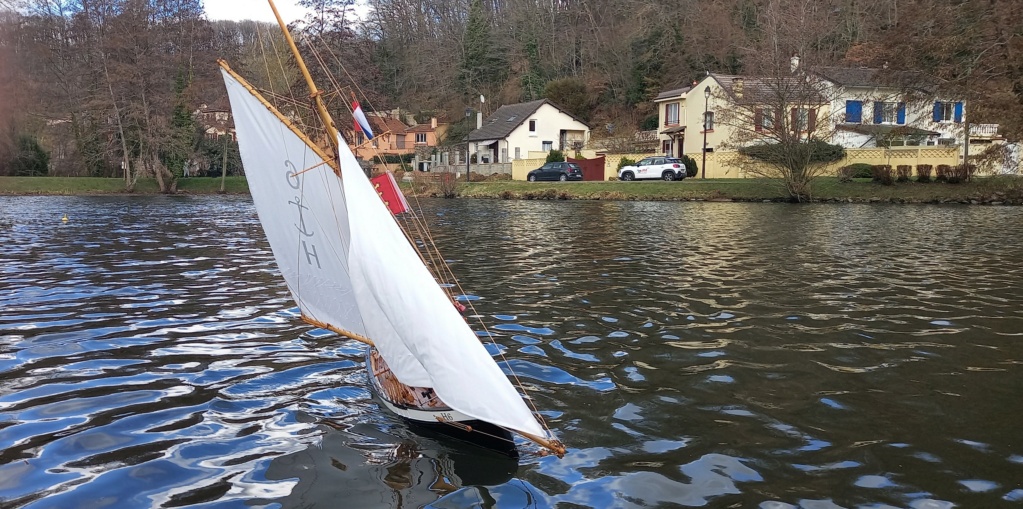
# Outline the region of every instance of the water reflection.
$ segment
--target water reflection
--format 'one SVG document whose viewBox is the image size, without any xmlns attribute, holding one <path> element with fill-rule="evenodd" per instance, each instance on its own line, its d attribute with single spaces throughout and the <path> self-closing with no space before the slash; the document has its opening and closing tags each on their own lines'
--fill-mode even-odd
<svg viewBox="0 0 1023 509">
<path fill-rule="evenodd" d="M 361 346 L 302 325 L 275 268 L 249 201 L 242 197 L 25 197 L 0 200 L 0 480 L 0 507 L 344 506 L 349 507 L 578 507 L 727 506 L 775 508 L 860 507 L 993 507 L 1023 502 L 1023 454 L 1017 433 L 1023 362 L 1023 276 L 1015 268 L 1023 239 L 1003 234 L 1023 226 L 1023 211 L 1013 208 L 973 207 L 604 202 L 425 201 L 438 242 L 485 326 L 478 334 L 495 338 L 546 420 L 571 448 L 565 459 L 524 455 L 518 462 L 412 431 L 380 410 L 365 386 Z"/>
</svg>

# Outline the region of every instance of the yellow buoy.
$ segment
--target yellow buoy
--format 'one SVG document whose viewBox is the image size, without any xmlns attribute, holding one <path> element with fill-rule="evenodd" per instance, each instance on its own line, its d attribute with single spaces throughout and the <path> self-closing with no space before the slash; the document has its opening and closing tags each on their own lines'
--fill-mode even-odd
<svg viewBox="0 0 1023 509">
<path fill-rule="evenodd" d="M 69 221 L 69 219 L 66 213 L 65 213 L 62 218 L 61 221 L 65 223 Z"/>
</svg>

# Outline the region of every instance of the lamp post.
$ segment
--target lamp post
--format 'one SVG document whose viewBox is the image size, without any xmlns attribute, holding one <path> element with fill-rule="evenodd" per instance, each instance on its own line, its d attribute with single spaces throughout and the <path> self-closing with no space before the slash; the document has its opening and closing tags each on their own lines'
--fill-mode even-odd
<svg viewBox="0 0 1023 509">
<path fill-rule="evenodd" d="M 470 178 L 469 174 L 470 170 L 470 144 L 469 137 L 467 134 L 466 153 L 466 182 L 470 182 Z M 473 108 L 466 108 L 465 111 L 466 121 L 468 122 L 471 117 L 473 112 Z"/>
<path fill-rule="evenodd" d="M 705 107 L 703 115 L 703 138 L 702 153 L 701 176 L 702 180 L 706 178 L 706 162 L 707 142 L 708 120 L 708 112 L 710 92 L 709 86 L 704 88 L 705 103 Z"/>
</svg>

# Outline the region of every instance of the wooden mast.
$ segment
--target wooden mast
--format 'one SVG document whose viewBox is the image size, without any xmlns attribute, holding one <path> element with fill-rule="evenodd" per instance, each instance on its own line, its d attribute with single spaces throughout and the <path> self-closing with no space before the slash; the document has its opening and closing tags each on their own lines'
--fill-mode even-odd
<svg viewBox="0 0 1023 509">
<path fill-rule="evenodd" d="M 331 117 L 321 97 L 322 92 L 318 90 L 309 72 L 287 27 L 272 0 L 267 0 L 277 20 L 285 38 L 295 58 L 310 91 L 310 97 L 314 103 L 316 111 L 322 122 L 334 154 L 332 158 L 326 161 L 340 177 L 340 169 L 337 155 L 340 149 L 338 133 Z"/>
</svg>

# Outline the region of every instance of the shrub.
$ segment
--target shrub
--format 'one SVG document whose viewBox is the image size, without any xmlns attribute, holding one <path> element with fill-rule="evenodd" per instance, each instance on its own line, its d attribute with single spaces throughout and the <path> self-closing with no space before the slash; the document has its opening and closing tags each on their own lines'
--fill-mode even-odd
<svg viewBox="0 0 1023 509">
<path fill-rule="evenodd" d="M 402 182 L 405 172 L 404 170 L 394 170 L 393 173 L 394 177 L 397 182 Z"/>
<path fill-rule="evenodd" d="M 445 198 L 455 198 L 458 194 L 458 186 L 459 188 L 458 180 L 453 172 L 445 172 L 440 174 L 439 178 L 437 180 L 437 186 L 439 194 Z"/>
<path fill-rule="evenodd" d="M 839 182 L 851 182 L 853 178 L 853 171 L 850 164 L 839 168 L 837 174 Z"/>
<path fill-rule="evenodd" d="M 739 148 L 739 153 L 752 158 L 772 164 L 782 164 L 794 157 L 813 163 L 831 163 L 839 161 L 845 158 L 846 154 L 844 147 L 828 143 L 821 140 L 814 139 L 806 142 L 790 143 L 768 143 L 743 147 Z"/>
<path fill-rule="evenodd" d="M 623 157 L 620 161 L 617 168 L 619 171 L 622 167 L 636 164 L 636 161 L 629 158 Z M 687 170 L 688 172 L 688 167 Z"/>
<path fill-rule="evenodd" d="M 850 173 L 850 178 L 873 178 L 873 169 L 872 165 L 864 163 L 856 163 L 845 166 Z"/>
<path fill-rule="evenodd" d="M 691 178 L 695 177 L 698 173 L 699 168 L 695 160 L 691 157 L 687 155 L 683 154 L 680 158 L 685 165 L 686 169 L 686 174 L 687 178 Z"/>
<path fill-rule="evenodd" d="M 918 165 L 916 169 L 917 175 L 917 182 L 922 183 L 927 183 L 931 182 L 932 165 L 925 164 L 923 165 Z"/>
<path fill-rule="evenodd" d="M 561 150 L 554 149 L 549 152 L 546 159 L 546 162 L 561 162 L 565 161 L 565 156 Z"/>
<path fill-rule="evenodd" d="M 897 178 L 896 181 L 902 183 L 910 181 L 910 177 L 912 172 L 912 165 L 898 165 L 896 169 Z"/>
<path fill-rule="evenodd" d="M 937 166 L 935 170 L 935 182 L 947 182 L 949 174 L 951 170 L 951 166 L 943 164 Z"/>
<path fill-rule="evenodd" d="M 947 175 L 947 181 L 951 184 L 956 184 L 970 181 L 975 171 L 975 166 L 971 164 L 960 164 L 951 168 L 951 169 Z"/>
<path fill-rule="evenodd" d="M 872 167 L 873 173 L 873 181 L 880 183 L 883 185 L 892 185 L 894 182 L 891 165 L 875 165 Z"/>
<path fill-rule="evenodd" d="M 400 155 L 396 154 L 385 154 L 382 158 L 379 154 L 373 157 L 373 162 L 377 164 L 383 163 L 390 164 L 410 164 L 414 158 L 414 154 L 404 154 Z"/>
</svg>

